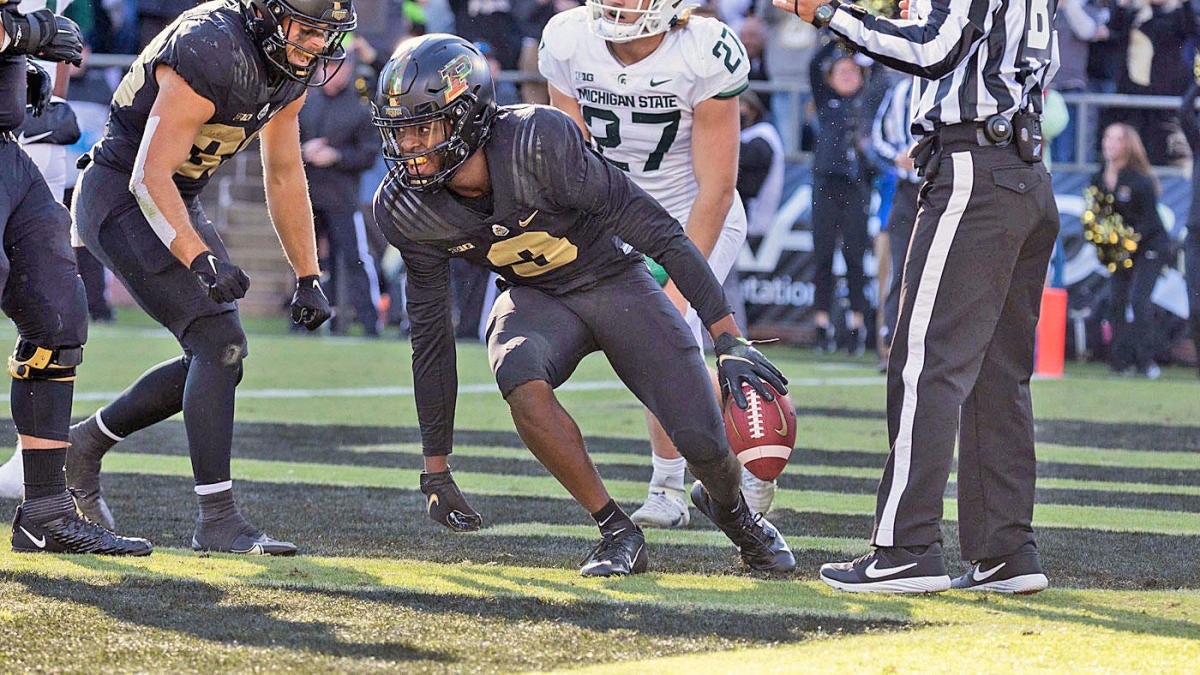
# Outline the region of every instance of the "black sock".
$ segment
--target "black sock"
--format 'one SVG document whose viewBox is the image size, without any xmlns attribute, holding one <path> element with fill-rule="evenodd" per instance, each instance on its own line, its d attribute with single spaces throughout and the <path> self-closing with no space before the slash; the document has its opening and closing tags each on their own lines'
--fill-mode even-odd
<svg viewBox="0 0 1200 675">
<path fill-rule="evenodd" d="M 235 503 L 231 489 L 204 495 L 198 495 L 199 511 L 199 520 L 204 523 L 221 521 L 236 518 L 240 519 L 241 515 Z"/>
<path fill-rule="evenodd" d="M 601 509 L 591 515 L 596 522 L 602 534 L 612 534 L 628 528 L 635 527 L 634 523 L 630 519 L 628 515 L 618 506 L 614 500 L 610 499 Z"/>
<path fill-rule="evenodd" d="M 22 454 L 24 473 L 25 496 L 28 500 L 65 493 L 66 489 L 64 469 L 66 446 L 58 448 L 48 449 L 23 449 Z"/>
</svg>

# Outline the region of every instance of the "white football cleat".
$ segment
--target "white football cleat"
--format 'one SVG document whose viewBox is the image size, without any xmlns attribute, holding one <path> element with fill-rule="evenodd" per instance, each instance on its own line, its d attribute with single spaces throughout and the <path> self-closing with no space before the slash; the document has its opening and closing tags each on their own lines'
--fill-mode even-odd
<svg viewBox="0 0 1200 675">
<path fill-rule="evenodd" d="M 690 515 L 684 491 L 664 487 L 650 486 L 646 502 L 630 516 L 634 523 L 644 527 L 677 528 L 686 527 L 690 521 Z"/>
<path fill-rule="evenodd" d="M 0 498 L 22 499 L 24 495 L 23 468 L 23 461 L 20 441 L 18 440 L 15 452 L 9 460 L 0 467 Z"/>
<path fill-rule="evenodd" d="M 750 471 L 743 467 L 741 477 L 741 490 L 746 502 L 752 513 L 760 513 L 765 514 L 770 510 L 777 487 L 776 481 L 764 481 L 753 475 Z"/>
</svg>

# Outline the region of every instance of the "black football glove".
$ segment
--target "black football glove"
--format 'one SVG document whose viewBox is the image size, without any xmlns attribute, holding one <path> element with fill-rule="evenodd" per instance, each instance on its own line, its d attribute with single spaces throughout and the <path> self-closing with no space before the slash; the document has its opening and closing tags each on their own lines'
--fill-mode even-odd
<svg viewBox="0 0 1200 675">
<path fill-rule="evenodd" d="M 456 532 L 466 532 L 478 530 L 482 525 L 482 516 L 470 506 L 456 484 L 449 470 L 443 472 L 431 473 L 422 472 L 420 476 L 420 490 L 426 497 L 426 510 L 432 520 Z"/>
<path fill-rule="evenodd" d="M 718 379 L 724 396 L 732 396 L 738 408 L 745 409 L 748 405 L 742 386 L 742 382 L 749 383 L 766 401 L 773 401 L 775 397 L 770 388 L 766 387 L 764 382 L 781 395 L 787 394 L 786 384 L 787 380 L 773 364 L 746 339 L 735 337 L 729 333 L 722 333 L 715 341 L 714 345 L 717 358 Z"/>
<path fill-rule="evenodd" d="M 82 61 L 82 39 L 79 27 L 70 19 L 56 15 L 48 9 L 42 9 L 23 16 L 13 11 L 0 11 L 0 21 L 3 25 L 4 32 L 10 39 L 9 52 L 32 55 L 45 60 L 60 62 L 64 61 L 78 66 Z"/>
<path fill-rule="evenodd" d="M 27 61 L 27 104 L 30 114 L 35 117 L 40 116 L 44 111 L 52 96 L 52 89 L 50 75 L 46 70 L 32 61 Z"/>
<path fill-rule="evenodd" d="M 212 300 L 219 303 L 228 303 L 246 296 L 250 283 L 248 275 L 239 267 L 219 258 L 212 253 L 206 251 L 195 258 L 189 267 Z"/>
<path fill-rule="evenodd" d="M 298 279 L 297 288 L 291 303 L 292 320 L 296 324 L 302 325 L 310 331 L 314 330 L 330 318 L 332 312 L 329 302 L 320 285 L 320 279 L 318 275 L 310 275 Z"/>
</svg>

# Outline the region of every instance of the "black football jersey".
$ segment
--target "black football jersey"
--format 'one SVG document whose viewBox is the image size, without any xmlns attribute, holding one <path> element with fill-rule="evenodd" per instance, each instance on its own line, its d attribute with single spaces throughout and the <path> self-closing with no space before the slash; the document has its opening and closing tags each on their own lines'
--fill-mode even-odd
<svg viewBox="0 0 1200 675">
<path fill-rule="evenodd" d="M 160 90 L 153 73 L 159 64 L 165 64 L 186 81 L 196 93 L 212 102 L 216 111 L 195 137 L 190 156 L 178 169 L 173 179 L 184 198 L 199 194 L 218 166 L 251 143 L 272 116 L 305 93 L 305 86 L 273 72 L 249 34 L 236 0 L 218 0 L 189 9 L 151 41 L 131 66 L 113 96 L 108 123 L 104 135 L 91 152 L 95 162 L 123 172 L 132 170 L 150 110 Z"/>
<path fill-rule="evenodd" d="M 0 132 L 12 131 L 20 127 L 24 119 L 27 93 L 26 78 L 26 57 L 22 54 L 0 54 Z"/>
<path fill-rule="evenodd" d="M 449 258 L 460 257 L 495 271 L 509 283 L 533 287 L 554 296 L 581 291 L 643 263 L 642 252 L 660 262 L 707 326 L 730 312 L 721 287 L 677 220 L 622 172 L 589 149 L 573 119 L 552 107 L 519 105 L 500 108 L 484 150 L 492 187 L 492 212 L 483 213 L 445 189 L 429 192 L 406 190 L 393 176 L 383 181 L 373 202 L 376 221 L 388 240 L 399 249 L 407 267 L 407 304 L 412 334 L 416 398 L 425 451 L 435 454 L 449 450 L 457 384 L 449 309 Z"/>
</svg>

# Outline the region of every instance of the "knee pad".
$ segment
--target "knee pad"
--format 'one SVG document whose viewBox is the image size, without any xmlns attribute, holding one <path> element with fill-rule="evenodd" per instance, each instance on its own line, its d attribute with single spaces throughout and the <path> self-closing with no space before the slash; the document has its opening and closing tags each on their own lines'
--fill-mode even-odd
<svg viewBox="0 0 1200 675">
<path fill-rule="evenodd" d="M 48 380 L 65 381 L 73 379 L 76 373 L 76 368 L 82 361 L 83 345 L 64 347 L 45 347 L 18 337 L 14 351 L 8 359 L 8 371 L 11 377 L 20 380 Z"/>
<path fill-rule="evenodd" d="M 240 371 L 242 362 L 248 354 L 246 337 L 236 313 L 228 312 L 218 315 L 198 318 L 188 327 L 180 341 L 189 357 L 189 366 L 191 360 L 198 359 Z"/>
</svg>

